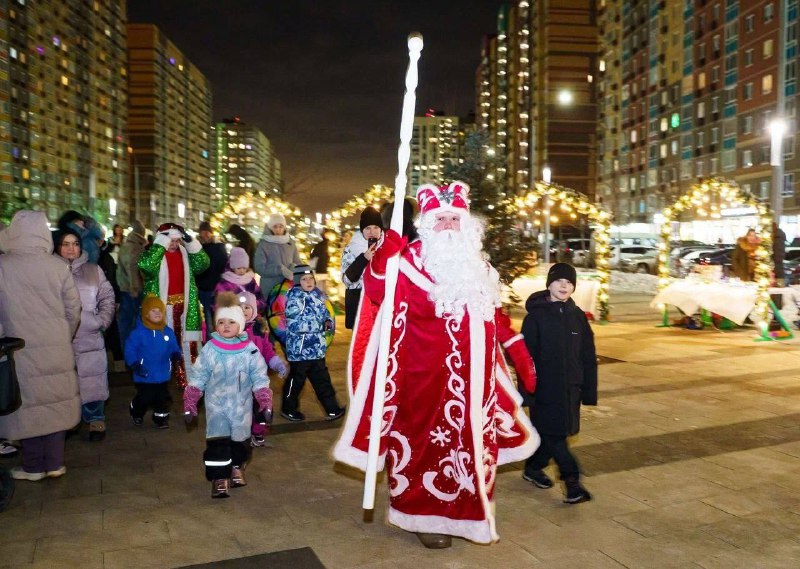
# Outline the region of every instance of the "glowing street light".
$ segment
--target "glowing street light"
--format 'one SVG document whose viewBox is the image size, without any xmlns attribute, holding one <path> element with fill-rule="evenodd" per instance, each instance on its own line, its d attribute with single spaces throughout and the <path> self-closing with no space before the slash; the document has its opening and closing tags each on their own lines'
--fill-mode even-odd
<svg viewBox="0 0 800 569">
<path fill-rule="evenodd" d="M 782 147 L 783 139 L 788 129 L 787 122 L 781 118 L 776 118 L 771 120 L 768 127 L 771 137 L 770 164 L 772 168 L 772 183 L 770 200 L 774 221 L 779 224 L 783 207 L 783 196 L 784 160 Z"/>
</svg>

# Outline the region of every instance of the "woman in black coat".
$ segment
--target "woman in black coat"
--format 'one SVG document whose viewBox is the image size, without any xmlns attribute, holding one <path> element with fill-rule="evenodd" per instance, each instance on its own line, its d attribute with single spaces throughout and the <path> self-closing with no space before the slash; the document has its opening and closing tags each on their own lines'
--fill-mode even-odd
<svg viewBox="0 0 800 569">
<path fill-rule="evenodd" d="M 523 478 L 542 488 L 552 487 L 553 483 L 542 470 L 553 457 L 558 465 L 560 476 L 567 488 L 567 503 L 575 503 L 588 500 L 591 496 L 579 483 L 580 469 L 567 444 L 567 437 L 578 433 L 580 426 L 580 405 L 597 405 L 597 365 L 593 333 L 586 316 L 570 297 L 574 290 L 577 276 L 573 267 L 563 262 L 552 265 L 547 278 L 547 290 L 531 294 L 526 303 L 527 315 L 523 321 L 522 330 L 526 345 L 534 361 L 537 378 L 535 395 L 522 394 L 530 408 L 531 420 L 541 437 L 541 446 L 526 462 Z"/>
</svg>

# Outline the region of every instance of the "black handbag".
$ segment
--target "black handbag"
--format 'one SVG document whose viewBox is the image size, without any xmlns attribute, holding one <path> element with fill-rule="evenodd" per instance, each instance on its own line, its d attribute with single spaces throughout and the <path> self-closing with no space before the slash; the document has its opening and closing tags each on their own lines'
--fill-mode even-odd
<svg viewBox="0 0 800 569">
<path fill-rule="evenodd" d="M 8 337 L 4 338 L 0 338 L 0 415 L 6 415 L 12 413 L 18 409 L 22 403 L 19 385 L 14 363 L 13 352 L 24 347 L 25 343 L 23 339 L 17 338 Z"/>
</svg>

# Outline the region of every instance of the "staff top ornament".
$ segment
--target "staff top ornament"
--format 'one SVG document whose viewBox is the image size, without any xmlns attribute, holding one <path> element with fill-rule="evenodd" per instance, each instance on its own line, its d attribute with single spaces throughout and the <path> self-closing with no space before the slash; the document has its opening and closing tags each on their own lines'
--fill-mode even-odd
<svg viewBox="0 0 800 569">
<path fill-rule="evenodd" d="M 418 188 L 416 197 L 420 208 L 420 214 L 423 215 L 430 213 L 439 213 L 445 211 L 457 212 L 460 211 L 469 211 L 469 187 L 466 183 L 459 181 L 455 181 L 446 186 L 437 186 L 430 184 L 424 184 Z"/>
</svg>

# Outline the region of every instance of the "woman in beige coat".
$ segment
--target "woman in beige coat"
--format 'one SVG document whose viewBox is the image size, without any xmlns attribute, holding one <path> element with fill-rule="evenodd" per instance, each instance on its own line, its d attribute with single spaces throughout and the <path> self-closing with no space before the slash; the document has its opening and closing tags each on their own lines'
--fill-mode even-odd
<svg viewBox="0 0 800 569">
<path fill-rule="evenodd" d="M 69 268 L 64 262 L 52 255 L 53 243 L 45 215 L 41 212 L 23 210 L 16 214 L 8 228 L 0 232 L 0 268 L 0 323 L 7 336 L 25 339 L 25 348 L 15 353 L 16 369 L 21 389 L 22 405 L 15 413 L 0 417 L 0 437 L 21 440 L 23 466 L 12 469 L 13 478 L 36 481 L 48 477 L 57 477 L 65 474 L 64 457 L 65 431 L 75 426 L 80 420 L 81 406 L 71 340 L 80 322 L 81 302 Z"/>
</svg>

